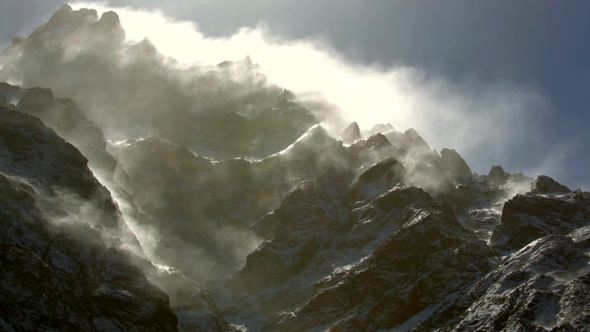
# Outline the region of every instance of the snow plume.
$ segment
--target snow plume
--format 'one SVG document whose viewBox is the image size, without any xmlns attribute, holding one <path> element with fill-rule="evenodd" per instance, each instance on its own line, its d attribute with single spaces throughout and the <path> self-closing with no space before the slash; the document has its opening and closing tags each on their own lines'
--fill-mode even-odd
<svg viewBox="0 0 590 332">
<path fill-rule="evenodd" d="M 68 190 L 61 188 L 53 188 L 51 193 L 34 186 L 37 197 L 37 204 L 42 214 L 50 223 L 54 231 L 70 235 L 75 234 L 72 238 L 84 239 L 90 242 L 102 243 L 109 247 L 119 248 L 130 252 L 138 257 L 145 257 L 144 251 L 135 235 L 127 226 L 125 219 L 119 212 L 116 206 L 112 206 L 111 197 L 102 197 L 98 194 L 90 199 L 86 199 Z"/>
<path fill-rule="evenodd" d="M 531 144 L 531 138 L 540 135 L 544 121 L 551 111 L 550 106 L 543 96 L 527 87 L 508 82 L 482 82 L 476 79 L 452 82 L 442 77 L 411 67 L 371 65 L 354 63 L 335 51 L 321 39 L 287 40 L 276 37 L 263 22 L 254 28 L 243 28 L 227 38 L 210 37 L 203 34 L 194 22 L 178 21 L 159 12 L 132 8 L 116 8 L 98 3 L 78 3 L 74 6 L 95 8 L 100 12 L 114 10 L 120 15 L 127 41 L 136 42 L 148 38 L 160 53 L 177 61 L 183 66 L 214 65 L 224 60 L 237 61 L 249 57 L 269 82 L 291 90 L 314 111 L 322 113 L 329 121 L 323 125 L 335 133 L 348 122 L 357 121 L 363 129 L 370 129 L 374 124 L 390 122 L 398 129 L 415 128 L 435 148 L 452 147 L 460 151 L 477 171 L 486 172 L 491 164 L 512 163 L 515 168 L 531 167 L 540 163 L 548 164 L 534 151 L 543 146 L 541 142 Z M 527 159 L 538 158 L 529 165 Z M 332 110 L 338 111 L 338 115 L 332 114 Z M 560 167 L 551 167 L 550 172 Z"/>
<path fill-rule="evenodd" d="M 74 32 L 52 30 L 50 34 L 64 34 L 60 45 L 50 44 L 35 52 L 20 52 L 32 45 L 14 45 L 10 52 L 12 59 L 20 57 L 16 65 L 6 64 L 0 72 L 0 78 L 31 85 L 47 86 L 80 102 L 104 128 L 110 138 L 123 139 L 157 131 L 160 136 L 177 136 L 174 140 L 190 147 L 191 140 L 175 119 L 182 119 L 189 123 L 194 114 L 205 109 L 231 109 L 242 114 L 273 105 L 280 96 L 283 87 L 293 91 L 301 102 L 327 122 L 323 125 L 334 133 L 350 121 L 357 121 L 365 131 L 377 123 L 389 122 L 399 129 L 414 127 L 434 148 L 453 147 L 465 156 L 475 170 L 485 172 L 491 164 L 503 163 L 520 169 L 540 164 L 549 165 L 537 151 L 552 150 L 541 141 L 531 143 L 530 137 L 541 135 L 543 123 L 551 109 L 541 94 L 526 87 L 506 82 L 482 82 L 477 79 L 453 82 L 416 68 L 359 64 L 345 58 L 320 39 L 287 40 L 276 37 L 263 23 L 254 28 L 242 28 L 230 37 L 210 37 L 203 34 L 194 22 L 178 21 L 159 12 L 128 7 L 119 9 L 102 3 L 75 2 L 73 8 L 95 8 L 99 14 L 106 12 L 93 29 L 78 29 Z M 79 14 L 78 20 L 97 20 L 97 14 L 86 11 Z M 47 32 L 37 31 L 37 43 L 43 40 Z M 107 13 L 112 10 L 120 16 L 120 27 L 114 14 Z M 59 18 L 53 18 L 54 24 L 59 24 Z"/>
</svg>

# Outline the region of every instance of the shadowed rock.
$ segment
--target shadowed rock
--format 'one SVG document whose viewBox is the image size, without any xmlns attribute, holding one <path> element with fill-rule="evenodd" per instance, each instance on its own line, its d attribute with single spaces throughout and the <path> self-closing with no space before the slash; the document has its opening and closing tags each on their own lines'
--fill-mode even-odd
<svg viewBox="0 0 590 332">
<path fill-rule="evenodd" d="M 502 212 L 501 224 L 495 229 L 490 242 L 494 247 L 505 250 L 517 250 L 538 238 L 554 234 L 567 234 L 582 226 L 587 225 L 590 218 L 590 194 L 581 192 L 574 192 L 561 196 L 542 196 L 529 193 L 522 195 L 517 195 L 505 203 Z"/>
<path fill-rule="evenodd" d="M 536 178 L 532 186 L 531 192 L 535 193 L 544 194 L 565 194 L 571 192 L 569 188 L 557 182 L 551 178 L 547 176 L 541 175 Z"/>
</svg>

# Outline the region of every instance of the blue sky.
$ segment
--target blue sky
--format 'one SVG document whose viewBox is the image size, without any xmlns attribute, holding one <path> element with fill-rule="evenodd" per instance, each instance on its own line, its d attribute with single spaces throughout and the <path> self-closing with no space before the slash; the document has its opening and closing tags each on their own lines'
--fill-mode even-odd
<svg viewBox="0 0 590 332">
<path fill-rule="evenodd" d="M 242 0 L 218 1 L 207 0 L 187 1 L 151 1 L 115 0 L 108 3 L 115 6 L 127 5 L 160 10 L 173 17 L 196 21 L 204 33 L 220 36 L 229 35 L 242 26 L 254 26 L 260 21 L 265 21 L 273 32 L 287 38 L 303 38 L 320 35 L 335 48 L 353 61 L 370 64 L 401 64 L 420 68 L 455 82 L 475 80 L 486 82 L 505 81 L 528 86 L 542 94 L 549 102 L 553 111 L 540 124 L 543 135 L 530 136 L 531 150 L 524 154 L 522 148 L 511 150 L 504 160 L 498 160 L 510 171 L 534 169 L 535 154 L 560 154 L 566 171 L 560 172 L 558 179 L 573 187 L 583 186 L 590 189 L 590 132 L 588 126 L 590 116 L 590 2 L 581 0 L 565 1 L 482 1 L 460 0 L 391 1 L 383 0 L 356 1 L 348 0 L 285 0 L 281 1 L 261 0 L 255 2 Z M 50 0 L 0 0 L 0 45 L 6 45 L 14 34 L 26 34 L 43 21 L 63 2 Z M 484 172 L 483 166 L 478 166 L 477 171 Z M 520 142 L 524 147 L 530 142 Z M 544 151 L 543 146 L 553 147 Z M 474 165 L 478 160 L 469 160 Z"/>
</svg>

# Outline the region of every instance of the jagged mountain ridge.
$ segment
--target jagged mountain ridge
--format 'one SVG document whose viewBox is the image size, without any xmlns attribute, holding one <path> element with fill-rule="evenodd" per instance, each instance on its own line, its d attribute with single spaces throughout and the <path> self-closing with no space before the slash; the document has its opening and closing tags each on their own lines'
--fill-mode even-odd
<svg viewBox="0 0 590 332">
<path fill-rule="evenodd" d="M 231 98 L 233 105 L 214 106 L 199 116 L 182 117 L 185 127 L 206 128 L 206 133 L 176 136 L 167 121 L 143 139 L 133 134 L 105 149 L 104 143 L 113 127 L 92 117 L 95 111 L 77 107 L 73 101 L 54 97 L 51 90 L 25 89 L 3 84 L 6 106 L 35 115 L 81 150 L 96 170 L 103 170 L 97 159 L 115 160 L 113 176 L 109 195 L 86 166 L 86 159 L 32 117 L 2 109 L 2 203 L 8 210 L 3 240 L 11 248 L 32 237 L 47 238 L 50 217 L 72 214 L 65 199 L 47 200 L 42 193 L 59 196 L 64 188 L 75 191 L 79 202 L 105 212 L 96 219 L 115 243 L 103 239 L 105 232 L 98 232 L 97 241 L 83 241 L 83 232 L 64 232 L 48 246 L 63 253 L 74 266 L 89 266 L 90 274 L 105 282 L 98 288 L 84 274 L 64 276 L 59 266 L 37 270 L 35 276 L 52 276 L 42 289 L 34 289 L 30 298 L 37 299 L 44 288 L 80 292 L 92 301 L 83 307 L 67 306 L 69 312 L 85 318 L 68 321 L 63 312 L 47 311 L 45 307 L 17 301 L 20 292 L 32 291 L 19 283 L 17 265 L 5 264 L 10 272 L 2 287 L 10 313 L 0 315 L 0 330 L 69 326 L 73 329 L 218 331 L 249 330 L 413 331 L 582 330 L 589 328 L 588 254 L 589 193 L 573 192 L 544 175 L 533 179 L 510 173 L 495 165 L 487 176 L 474 174 L 456 150 L 433 151 L 415 130 L 399 131 L 389 124 L 376 125 L 365 137 L 355 125 L 346 145 L 329 134 L 294 97 L 280 89 L 261 90 L 263 102 L 256 102 L 256 93 Z M 117 16 L 110 12 L 99 19 L 94 11 L 73 11 L 65 7 L 24 43 L 25 58 L 12 63 L 12 70 L 26 70 L 32 82 L 44 82 L 66 97 L 68 91 L 92 105 L 84 89 L 65 86 L 58 77 L 53 83 L 36 74 L 31 64 L 50 64 L 54 61 L 34 57 L 41 42 L 54 42 L 52 51 L 64 50 L 60 27 L 67 23 L 66 35 L 80 28 L 116 36 L 114 49 L 121 37 Z M 139 265 L 126 251 L 130 246 L 140 251 L 149 243 L 135 239 L 113 198 L 116 191 L 129 204 L 140 229 L 151 229 L 156 235 L 153 256 L 141 258 Z M 5 262 L 22 262 L 21 257 L 42 257 L 35 269 L 51 261 L 43 253 L 46 247 L 5 252 Z M 89 61 L 107 41 L 99 36 L 89 44 L 83 44 L 71 61 Z M 169 101 L 185 90 L 167 90 L 160 95 L 152 114 L 179 106 Z M 124 51 L 156 61 L 149 41 Z M 160 279 L 147 259 L 179 271 Z M 20 229 L 23 211 L 44 227 Z M 64 218 L 81 230 L 86 229 L 82 214 Z M 173 314 L 162 291 L 147 283 L 146 276 L 170 294 Z M 113 113 L 113 120 L 128 124 L 131 118 Z M 245 123 L 252 129 L 220 131 Z M 216 95 L 226 90 L 222 88 L 199 93 Z M 116 260 L 116 273 L 103 267 Z M 106 307 L 121 304 L 125 309 L 113 310 Z M 255 153 L 245 147 L 256 141 Z M 243 137 L 244 147 L 232 147 Z M 277 126 L 289 121 L 286 132 Z M 105 89 L 104 94 L 114 97 L 113 91 Z M 49 202 L 59 211 L 47 210 Z M 89 136 L 73 134 L 89 130 Z M 140 113 L 145 103 L 132 110 Z"/>
</svg>

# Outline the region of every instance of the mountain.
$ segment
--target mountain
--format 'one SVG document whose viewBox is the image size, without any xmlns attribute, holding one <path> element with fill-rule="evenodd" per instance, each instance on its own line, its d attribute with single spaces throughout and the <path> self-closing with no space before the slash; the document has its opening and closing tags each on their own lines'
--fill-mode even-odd
<svg viewBox="0 0 590 332">
<path fill-rule="evenodd" d="M 149 40 L 129 43 L 116 13 L 72 8 L 65 5 L 27 38 L 18 38 L 0 57 L 0 79 L 20 84 L 0 83 L 0 267 L 0 331 L 60 330 L 113 331 L 590 331 L 590 193 L 565 187 L 545 174 L 533 178 L 493 165 L 487 175 L 476 174 L 456 149 L 433 150 L 417 131 L 380 123 L 365 131 L 355 122 L 342 129 L 321 120 L 323 113 L 285 89 L 268 83 L 252 60 L 224 61 L 213 67 L 182 67 L 159 54 Z"/>
</svg>

